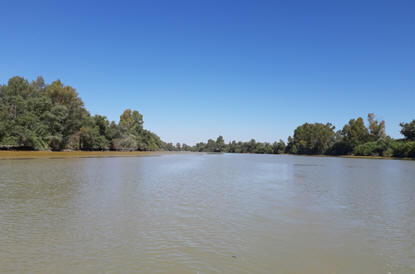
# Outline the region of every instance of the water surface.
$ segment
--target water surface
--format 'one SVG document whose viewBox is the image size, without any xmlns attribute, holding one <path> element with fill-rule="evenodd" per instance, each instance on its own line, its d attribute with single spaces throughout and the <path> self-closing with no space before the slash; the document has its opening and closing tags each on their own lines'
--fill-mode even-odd
<svg viewBox="0 0 415 274">
<path fill-rule="evenodd" d="M 0 273 L 7 273 L 269 273 L 415 273 L 415 161 L 376 160 L 267 155 L 212 154 L 179 154 L 154 157 L 13 160 L 0 160 Z"/>
</svg>

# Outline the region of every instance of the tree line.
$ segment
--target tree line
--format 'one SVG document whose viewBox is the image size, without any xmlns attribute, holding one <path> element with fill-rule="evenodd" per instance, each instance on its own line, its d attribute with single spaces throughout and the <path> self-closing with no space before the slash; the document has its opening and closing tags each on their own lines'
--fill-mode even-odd
<svg viewBox="0 0 415 274">
<path fill-rule="evenodd" d="M 233 141 L 226 143 L 221 135 L 216 140 L 210 139 L 205 143 L 201 142 L 193 146 L 177 143 L 176 145 L 164 142 L 156 134 L 143 128 L 143 116 L 136 110 L 127 109 L 120 116 L 119 122 L 109 121 L 105 116 L 99 115 L 92 116 L 86 109 L 82 100 L 71 86 L 66 86 L 59 79 L 47 85 L 41 76 L 34 81 L 30 82 L 23 78 L 17 76 L 9 79 L 7 85 L 0 85 L 0 149 L 58 150 L 90 150 L 153 151 L 157 150 L 211 152 L 246 153 L 276 154 L 341 155 L 400 157 L 415 158 L 415 121 L 400 124 L 401 128 L 402 139 L 393 139 L 385 134 L 385 122 L 376 120 L 374 114 L 370 113 L 367 118 L 367 125 L 362 117 L 350 120 L 342 129 L 335 131 L 335 127 L 329 123 L 306 123 L 296 128 L 293 135 L 289 137 L 287 143 L 282 140 L 273 143 L 257 142 L 253 139 L 247 142 Z"/>
<path fill-rule="evenodd" d="M 143 117 L 138 111 L 127 109 L 121 114 L 119 123 L 109 121 L 105 116 L 97 115 L 92 116 L 86 109 L 82 100 L 71 86 L 65 86 L 59 79 L 47 85 L 41 76 L 34 81 L 30 82 L 21 77 L 11 77 L 6 85 L 0 85 L 0 149 L 52 150 L 56 151 L 63 150 L 161 150 L 166 149 L 166 144 L 155 134 L 143 128 Z"/>
<path fill-rule="evenodd" d="M 401 134 L 405 137 L 401 139 L 394 139 L 386 135 L 385 130 L 385 121 L 377 121 L 373 113 L 369 113 L 367 119 L 367 127 L 363 118 L 351 119 L 341 130 L 335 131 L 335 127 L 329 123 L 306 123 L 296 128 L 293 135 L 289 137 L 286 145 L 282 140 L 273 143 L 261 142 L 257 142 L 253 139 L 248 142 L 239 142 L 233 141 L 225 145 L 224 138 L 220 136 L 215 140 L 210 139 L 205 143 L 201 142 L 190 148 L 192 151 L 207 152 L 253 153 L 270 154 L 281 154 L 285 153 L 289 154 L 312 155 L 344 155 L 367 156 L 398 157 L 415 158 L 415 120 L 409 123 L 401 123 Z"/>
</svg>

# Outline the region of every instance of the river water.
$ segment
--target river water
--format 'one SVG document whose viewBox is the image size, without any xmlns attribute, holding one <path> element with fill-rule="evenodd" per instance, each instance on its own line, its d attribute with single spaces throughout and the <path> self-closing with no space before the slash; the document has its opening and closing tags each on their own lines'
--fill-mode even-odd
<svg viewBox="0 0 415 274">
<path fill-rule="evenodd" d="M 178 154 L 149 157 L 10 160 L 0 160 L 0 273 L 367 273 L 415 273 L 415 161 L 375 160 L 275 155 L 221 154 Z"/>
</svg>

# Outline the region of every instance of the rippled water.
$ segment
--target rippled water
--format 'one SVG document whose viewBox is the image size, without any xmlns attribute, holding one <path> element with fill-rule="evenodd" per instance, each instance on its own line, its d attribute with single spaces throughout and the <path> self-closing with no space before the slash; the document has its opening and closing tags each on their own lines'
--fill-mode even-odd
<svg viewBox="0 0 415 274">
<path fill-rule="evenodd" d="M 153 157 L 74 159 L 0 160 L 0 273 L 155 273 L 357 273 L 415 273 L 415 161 L 374 160 L 267 155 L 209 154 L 179 154 Z"/>
</svg>

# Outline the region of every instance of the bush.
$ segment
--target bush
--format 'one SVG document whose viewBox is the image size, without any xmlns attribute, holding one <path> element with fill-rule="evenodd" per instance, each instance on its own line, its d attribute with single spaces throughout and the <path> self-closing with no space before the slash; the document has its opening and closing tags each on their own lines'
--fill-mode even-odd
<svg viewBox="0 0 415 274">
<path fill-rule="evenodd" d="M 62 141 L 62 136 L 49 136 L 45 138 L 49 146 L 52 150 L 56 151 L 60 150 L 60 145 Z"/>
<path fill-rule="evenodd" d="M 112 143 L 112 148 L 113 150 L 124 151 L 133 151 L 137 150 L 137 143 L 135 139 L 135 136 L 131 135 L 120 138 L 114 139 Z"/>
<path fill-rule="evenodd" d="M 334 143 L 328 152 L 328 154 L 333 155 L 348 155 L 351 150 L 350 146 L 345 142 L 343 141 L 339 141 L 335 143 Z"/>
<path fill-rule="evenodd" d="M 3 139 L 0 143 L 0 148 L 4 149 L 8 149 L 18 147 L 20 146 L 19 139 L 18 137 L 13 136 L 9 136 L 4 138 Z"/>
<path fill-rule="evenodd" d="M 375 142 L 366 142 L 368 143 L 361 144 L 354 148 L 353 153 L 354 155 L 361 156 L 379 156 L 379 152 L 377 143 Z"/>
<path fill-rule="evenodd" d="M 396 141 L 391 144 L 392 153 L 394 157 L 408 157 L 415 158 L 415 141 Z"/>
</svg>

